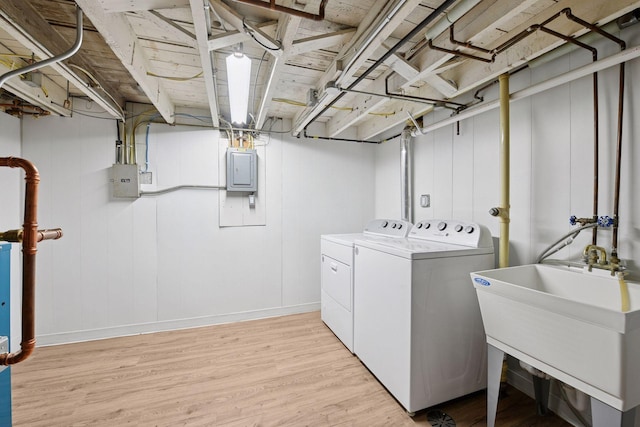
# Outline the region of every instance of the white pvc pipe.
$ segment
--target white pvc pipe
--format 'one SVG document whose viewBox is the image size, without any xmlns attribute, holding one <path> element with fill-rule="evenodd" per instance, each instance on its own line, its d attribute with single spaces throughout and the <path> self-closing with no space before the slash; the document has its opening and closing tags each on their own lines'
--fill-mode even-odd
<svg viewBox="0 0 640 427">
<path fill-rule="evenodd" d="M 369 35 L 362 45 L 358 49 L 359 53 L 360 52 L 364 51 L 375 39 L 379 34 L 388 24 L 398 12 L 404 5 L 408 0 L 403 0 L 398 3 L 386 17 L 376 28 L 373 33 Z M 346 71 L 341 74 L 336 81 L 337 84 L 341 83 L 344 77 L 345 72 L 349 72 L 349 70 L 358 59 L 360 55 L 357 54 L 352 57 L 344 68 L 342 69 Z"/>
<path fill-rule="evenodd" d="M 510 99 L 511 102 L 525 98 L 547 90 L 592 74 L 630 60 L 640 57 L 640 46 L 635 46 L 603 59 L 593 62 L 581 67 L 518 91 L 511 94 Z M 477 115 L 494 109 L 499 107 L 500 103 L 499 98 L 476 106 L 463 111 L 456 115 L 418 130 L 414 130 L 411 135 L 415 136 L 428 133 L 451 124 Z"/>
<path fill-rule="evenodd" d="M 445 14 L 446 15 L 437 22 L 425 33 L 426 40 L 431 40 L 433 39 L 445 31 L 455 22 L 456 22 L 465 14 L 482 1 L 480 0 L 463 0 Z"/>
</svg>

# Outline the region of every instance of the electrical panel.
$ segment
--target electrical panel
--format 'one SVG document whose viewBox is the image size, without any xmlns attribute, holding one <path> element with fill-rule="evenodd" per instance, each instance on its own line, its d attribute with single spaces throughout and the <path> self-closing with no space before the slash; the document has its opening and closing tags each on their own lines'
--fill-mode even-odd
<svg viewBox="0 0 640 427">
<path fill-rule="evenodd" d="M 227 175 L 226 192 L 257 192 L 257 154 L 256 149 L 227 148 Z"/>
<path fill-rule="evenodd" d="M 140 185 L 138 165 L 136 164 L 114 164 L 111 169 L 113 186 L 113 197 L 118 198 L 140 198 Z"/>
</svg>

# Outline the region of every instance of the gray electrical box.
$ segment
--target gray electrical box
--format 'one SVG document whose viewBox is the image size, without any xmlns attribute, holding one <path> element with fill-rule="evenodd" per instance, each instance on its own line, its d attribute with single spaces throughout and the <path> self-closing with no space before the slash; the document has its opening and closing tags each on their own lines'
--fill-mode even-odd
<svg viewBox="0 0 640 427">
<path fill-rule="evenodd" d="M 140 198 L 140 191 L 139 172 L 137 164 L 114 164 L 111 169 L 113 186 L 113 197 L 118 198 Z"/>
<path fill-rule="evenodd" d="M 226 188 L 227 192 L 257 192 L 257 153 L 255 149 L 249 149 L 227 148 L 227 181 Z"/>
</svg>

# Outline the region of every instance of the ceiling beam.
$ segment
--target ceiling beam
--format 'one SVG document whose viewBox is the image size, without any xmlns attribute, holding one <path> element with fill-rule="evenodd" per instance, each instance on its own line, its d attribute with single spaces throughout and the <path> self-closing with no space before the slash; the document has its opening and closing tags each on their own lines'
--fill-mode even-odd
<svg viewBox="0 0 640 427">
<path fill-rule="evenodd" d="M 148 21 L 152 22 L 162 30 L 169 39 L 181 42 L 190 47 L 196 48 L 197 46 L 196 36 L 192 33 L 179 25 L 172 20 L 155 11 L 141 11 L 136 13 Z"/>
<path fill-rule="evenodd" d="M 251 37 L 243 31 L 234 30 L 210 37 L 208 41 L 208 49 L 211 51 L 222 49 L 242 42 L 249 41 Z M 270 30 L 278 25 L 278 21 L 269 21 L 255 25 L 256 27 L 262 30 Z"/>
<path fill-rule="evenodd" d="M 160 79 L 153 79 L 147 75 L 147 70 L 151 69 L 148 59 L 131 26 L 123 13 L 106 13 L 100 5 L 91 0 L 75 0 L 81 8 L 121 62 L 138 84 L 142 90 L 167 123 L 174 123 L 174 116 L 175 108 Z"/>
<path fill-rule="evenodd" d="M 138 11 L 163 9 L 189 7 L 189 0 L 98 0 L 98 2 L 106 13 L 119 13 L 131 11 Z"/>
<path fill-rule="evenodd" d="M 455 96 L 457 92 L 458 87 L 453 81 L 447 80 L 443 78 L 437 73 L 433 73 L 425 76 L 425 80 L 428 84 L 439 92 L 444 98 L 449 99 Z"/>
<path fill-rule="evenodd" d="M 377 6 L 370 9 L 367 15 L 362 21 L 349 43 L 342 48 L 335 59 L 316 85 L 316 89 L 320 95 L 319 102 L 314 106 L 303 109 L 294 118 L 293 133 L 295 137 L 319 114 L 324 110 L 326 104 L 332 102 L 339 95 L 324 92 L 327 83 L 337 78 L 340 85 L 347 86 L 355 80 L 355 74 L 359 69 L 393 32 L 414 10 L 421 2 L 417 0 L 409 0 L 405 2 L 395 0 L 387 2 L 376 2 Z"/>
<path fill-rule="evenodd" d="M 276 37 L 280 42 L 284 54 L 279 57 L 270 58 L 270 67 L 267 73 L 260 105 L 256 119 L 256 129 L 261 129 L 267 117 L 267 113 L 271 104 L 276 85 L 284 68 L 288 51 L 293 43 L 296 34 L 303 18 L 297 16 L 285 15 L 279 21 Z"/>
<path fill-rule="evenodd" d="M 274 56 L 282 55 L 282 49 L 279 42 L 275 40 L 261 30 L 259 27 L 248 22 L 239 14 L 220 0 L 211 0 L 210 3 L 218 15 L 226 22 L 232 26 L 238 31 L 242 33 L 248 32 L 251 34 L 250 39 L 256 46 L 264 49 L 267 45 L 269 48 L 265 50 Z"/>
<path fill-rule="evenodd" d="M 338 31 L 302 39 L 294 40 L 291 47 L 287 52 L 287 56 L 293 56 L 302 54 L 317 50 L 326 49 L 343 44 L 351 38 L 356 31 L 356 28 L 349 28 Z"/>
<path fill-rule="evenodd" d="M 0 24 L 4 30 L 26 48 L 33 52 L 38 57 L 44 59 L 49 58 L 67 51 L 71 43 L 66 40 L 45 21 L 37 12 L 30 3 L 20 0 L 4 0 L 0 12 Z M 85 60 L 81 54 L 77 54 L 66 61 L 52 64 L 49 66 L 96 103 L 106 110 L 112 116 L 123 119 L 123 114 L 120 105 L 124 105 L 124 100 L 119 96 L 116 88 L 104 81 L 94 69 L 92 65 Z M 66 64 L 73 64 L 87 71 L 99 84 L 98 88 L 87 83 L 87 77 L 76 73 Z M 100 87 L 108 96 L 99 92 Z M 26 89 L 26 97 L 32 91 Z M 49 110 L 51 106 L 40 106 Z M 66 92 L 62 100 L 66 100 Z M 37 99 L 31 98 L 31 102 Z M 60 115 L 60 111 L 55 111 Z"/>
<path fill-rule="evenodd" d="M 419 70 L 399 55 L 395 53 L 385 60 L 385 64 L 391 68 L 397 73 L 404 78 L 408 79 L 412 79 L 419 74 Z M 386 51 L 390 50 L 390 47 L 383 44 L 384 48 Z"/>
<path fill-rule="evenodd" d="M 210 54 L 208 43 L 208 33 L 205 4 L 205 0 L 190 0 L 190 4 L 196 36 L 197 43 L 207 95 L 207 96 L 213 127 L 219 127 L 219 111 L 217 97 L 217 92 L 214 77 L 215 62 L 214 55 Z"/>
</svg>

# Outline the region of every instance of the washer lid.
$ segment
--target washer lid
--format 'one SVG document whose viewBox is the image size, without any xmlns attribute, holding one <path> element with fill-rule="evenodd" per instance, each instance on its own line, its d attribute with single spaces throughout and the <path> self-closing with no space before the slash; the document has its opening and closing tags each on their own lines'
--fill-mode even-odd
<svg viewBox="0 0 640 427">
<path fill-rule="evenodd" d="M 356 247 L 362 247 L 413 260 L 422 259 L 468 256 L 482 254 L 493 254 L 493 248 L 485 247 L 479 248 L 424 240 L 410 239 L 373 239 L 368 237 L 367 239 L 358 239 L 354 242 Z"/>
</svg>

